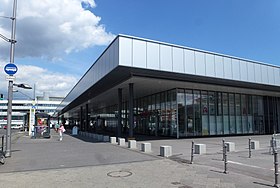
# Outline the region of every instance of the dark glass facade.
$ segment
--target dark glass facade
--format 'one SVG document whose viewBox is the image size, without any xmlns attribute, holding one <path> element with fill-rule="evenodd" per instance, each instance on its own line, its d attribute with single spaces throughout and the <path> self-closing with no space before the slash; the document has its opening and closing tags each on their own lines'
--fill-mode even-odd
<svg viewBox="0 0 280 188">
<path fill-rule="evenodd" d="M 276 97 L 251 95 L 247 94 L 200 90 L 178 88 L 135 99 L 134 102 L 134 134 L 142 134 L 156 136 L 164 136 L 180 138 L 184 137 L 222 135 L 260 134 L 267 134 L 279 132 L 280 110 L 280 98 Z M 118 104 L 112 106 L 92 111 L 88 115 L 88 121 L 85 126 L 81 127 L 80 122 L 85 122 L 85 117 L 72 118 L 69 124 L 75 124 L 80 126 L 83 131 L 96 132 L 105 132 L 116 133 L 116 128 L 118 124 Z M 121 129 L 122 135 L 128 135 L 129 125 L 128 116 L 129 118 L 128 102 L 123 102 L 122 107 L 123 107 L 121 116 L 122 120 Z"/>
</svg>

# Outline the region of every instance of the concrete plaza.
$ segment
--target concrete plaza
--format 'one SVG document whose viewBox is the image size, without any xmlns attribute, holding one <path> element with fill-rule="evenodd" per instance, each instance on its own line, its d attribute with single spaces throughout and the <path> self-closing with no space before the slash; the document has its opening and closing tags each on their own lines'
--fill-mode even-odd
<svg viewBox="0 0 280 188">
<path fill-rule="evenodd" d="M 75 137 L 65 134 L 62 142 L 58 141 L 58 135 L 53 131 L 51 139 L 31 139 L 23 133 L 14 133 L 12 139 L 12 157 L 6 159 L 5 165 L 0 165 L 0 187 L 113 187 L 152 187 L 178 187 L 182 188 L 219 187 L 272 187 L 274 184 L 273 155 L 269 154 L 269 141 L 272 135 L 252 136 L 252 139 L 260 142 L 260 150 L 252 150 L 252 158 L 248 158 L 248 136 L 230 137 L 224 137 L 226 141 L 230 141 L 235 143 L 235 151 L 228 153 L 228 174 L 223 174 L 224 168 L 222 158 L 222 137 L 210 138 L 182 139 L 173 139 L 145 140 L 137 142 L 137 149 L 130 149 L 126 146 L 120 146 L 102 142 L 96 142 L 90 139 L 79 136 Z M 189 164 L 192 139 L 196 143 L 206 144 L 207 155 L 194 155 L 194 164 Z M 159 157 L 161 145 L 168 145 L 172 146 L 173 156 L 168 158 Z M 152 146 L 152 152 L 148 153 L 143 153 L 140 149 L 141 142 L 149 142 Z"/>
</svg>

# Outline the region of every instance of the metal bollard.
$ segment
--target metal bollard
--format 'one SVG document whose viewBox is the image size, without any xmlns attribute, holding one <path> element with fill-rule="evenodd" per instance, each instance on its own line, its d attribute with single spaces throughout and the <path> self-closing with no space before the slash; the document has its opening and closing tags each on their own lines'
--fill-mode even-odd
<svg viewBox="0 0 280 188">
<path fill-rule="evenodd" d="M 224 143 L 224 152 L 225 150 L 224 155 L 224 173 L 227 174 L 228 174 L 227 167 L 227 162 L 228 164 L 227 159 L 227 147 Z"/>
<path fill-rule="evenodd" d="M 249 138 L 249 158 L 251 158 L 251 138 Z"/>
<path fill-rule="evenodd" d="M 1 150 L 3 153 L 4 149 L 4 135 L 2 135 L 1 140 Z"/>
<path fill-rule="evenodd" d="M 194 141 L 192 141 L 191 150 L 191 159 L 190 164 L 193 164 L 194 152 Z"/>
<path fill-rule="evenodd" d="M 278 153 L 276 148 L 274 148 L 274 161 L 275 175 L 275 182 L 274 187 L 275 187 L 279 188 L 278 179 L 279 174 L 278 169 Z"/>
<path fill-rule="evenodd" d="M 222 161 L 224 161 L 225 157 L 224 158 L 225 152 L 225 147 L 224 149 L 225 144 L 225 140 L 223 138 L 222 141 L 222 146 L 223 156 Z"/>
</svg>

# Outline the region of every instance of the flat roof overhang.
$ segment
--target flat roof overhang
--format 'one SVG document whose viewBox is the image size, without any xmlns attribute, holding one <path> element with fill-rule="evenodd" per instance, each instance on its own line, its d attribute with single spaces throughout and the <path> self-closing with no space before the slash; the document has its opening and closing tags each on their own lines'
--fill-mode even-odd
<svg viewBox="0 0 280 188">
<path fill-rule="evenodd" d="M 118 88 L 122 88 L 123 92 L 123 101 L 127 101 L 129 96 L 129 83 L 134 83 L 134 98 L 138 98 L 163 91 L 178 88 L 186 88 L 203 90 L 218 91 L 236 93 L 242 93 L 258 95 L 280 96 L 280 87 L 246 82 L 200 76 L 163 71 L 158 71 L 146 69 L 122 66 L 118 66 L 86 91 L 63 109 L 59 114 L 63 114 L 69 111 L 77 110 L 81 105 L 89 104 L 89 108 L 98 109 L 108 106 L 111 106 L 118 103 Z"/>
</svg>

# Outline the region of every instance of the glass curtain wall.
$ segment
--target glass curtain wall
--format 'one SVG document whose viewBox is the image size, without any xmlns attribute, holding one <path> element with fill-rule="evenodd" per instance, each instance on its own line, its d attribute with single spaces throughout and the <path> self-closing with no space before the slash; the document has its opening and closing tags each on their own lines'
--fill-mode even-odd
<svg viewBox="0 0 280 188">
<path fill-rule="evenodd" d="M 154 136 L 183 137 L 201 136 L 222 135 L 247 134 L 258 134 L 271 133 L 280 131 L 279 125 L 280 117 L 280 98 L 274 97 L 259 96 L 235 93 L 230 93 L 224 92 L 186 89 L 178 88 L 139 98 L 135 100 L 134 119 L 135 124 L 134 133 Z M 117 114 L 117 105 L 96 110 L 90 117 L 90 127 L 89 131 L 115 132 L 118 123 Z M 128 129 L 127 127 L 129 114 L 128 107 L 128 103 L 124 101 L 122 113 L 122 133 L 127 135 Z M 72 121 L 78 123 L 80 118 L 79 116 Z"/>
<path fill-rule="evenodd" d="M 167 136 L 176 137 L 178 132 L 179 137 L 218 135 L 251 134 L 262 134 L 265 132 L 264 111 L 263 107 L 264 103 L 262 96 L 254 96 L 242 94 L 211 91 L 205 91 L 186 89 L 175 89 L 138 99 L 137 128 L 136 126 L 137 133 L 159 136 Z M 280 115 L 276 114 L 277 119 Z"/>
</svg>

